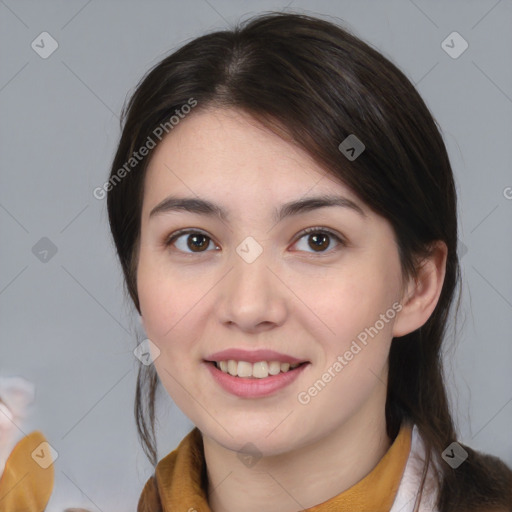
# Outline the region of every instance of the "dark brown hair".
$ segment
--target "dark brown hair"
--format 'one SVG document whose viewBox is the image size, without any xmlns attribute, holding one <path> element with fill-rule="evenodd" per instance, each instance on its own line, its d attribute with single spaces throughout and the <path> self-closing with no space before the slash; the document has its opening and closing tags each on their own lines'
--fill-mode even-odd
<svg viewBox="0 0 512 512">
<path fill-rule="evenodd" d="M 457 250 L 457 201 L 454 180 L 446 148 L 436 122 L 411 82 L 389 59 L 345 29 L 326 21 L 300 14 L 270 13 L 258 16 L 230 30 L 214 32 L 192 40 L 153 67 L 141 81 L 123 111 L 121 140 L 111 168 L 111 180 L 160 125 L 192 99 L 198 103 L 193 112 L 212 107 L 234 108 L 248 113 L 281 137 L 288 139 L 308 153 L 331 177 L 347 186 L 374 211 L 389 221 L 395 234 L 404 278 L 415 277 L 421 259 L 429 254 L 433 242 L 441 239 L 448 247 L 445 279 L 437 306 L 428 321 L 420 328 L 402 337 L 393 339 L 390 352 L 386 415 L 388 436 L 394 440 L 404 420 L 416 424 L 427 448 L 426 463 L 434 465 L 440 489 L 438 505 L 440 511 L 479 510 L 511 506 L 512 472 L 498 458 L 481 454 L 464 446 L 470 457 L 455 470 L 441 460 L 441 452 L 457 439 L 444 383 L 441 347 L 460 274 Z M 110 183 L 107 201 L 110 225 L 124 274 L 128 293 L 140 314 L 136 276 L 145 170 L 151 155 L 147 155 L 120 180 Z M 155 467 L 157 463 L 155 432 L 155 395 L 159 380 L 153 365 L 140 365 L 137 383 L 135 410 L 138 432 L 146 454 Z M 350 162 L 337 146 L 352 133 L 365 144 L 365 151 L 356 159 Z"/>
</svg>

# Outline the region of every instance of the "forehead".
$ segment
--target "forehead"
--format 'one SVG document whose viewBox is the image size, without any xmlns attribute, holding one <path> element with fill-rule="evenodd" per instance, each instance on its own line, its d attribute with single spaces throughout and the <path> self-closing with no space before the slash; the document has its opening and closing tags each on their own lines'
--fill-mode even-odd
<svg viewBox="0 0 512 512">
<path fill-rule="evenodd" d="M 289 195 L 294 199 L 311 191 L 317 194 L 338 193 L 355 200 L 356 196 L 343 184 L 315 162 L 304 150 L 274 133 L 244 112 L 231 109 L 212 109 L 195 112 L 181 120 L 154 150 L 146 174 L 147 193 L 161 195 L 165 189 L 192 194 L 207 191 L 211 193 L 225 194 L 231 190 L 241 192 L 249 188 L 253 195 L 263 194 L 267 197 Z"/>
</svg>

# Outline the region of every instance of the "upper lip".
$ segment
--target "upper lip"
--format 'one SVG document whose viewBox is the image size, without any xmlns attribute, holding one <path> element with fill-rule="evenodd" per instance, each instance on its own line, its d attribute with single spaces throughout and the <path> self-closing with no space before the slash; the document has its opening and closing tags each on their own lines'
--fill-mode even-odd
<svg viewBox="0 0 512 512">
<path fill-rule="evenodd" d="M 304 359 L 300 359 L 281 353 L 271 350 L 261 349 L 249 351 L 242 349 L 230 348 L 211 354 L 204 359 L 207 361 L 216 361 L 216 362 L 229 360 L 244 361 L 252 363 L 263 361 L 277 361 L 283 363 L 288 363 L 292 364 L 306 362 Z"/>
</svg>

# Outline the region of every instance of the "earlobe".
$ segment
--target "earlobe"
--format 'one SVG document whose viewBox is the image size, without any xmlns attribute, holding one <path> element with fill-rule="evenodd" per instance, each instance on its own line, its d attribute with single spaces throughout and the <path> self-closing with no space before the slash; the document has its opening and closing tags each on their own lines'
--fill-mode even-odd
<svg viewBox="0 0 512 512">
<path fill-rule="evenodd" d="M 402 305 L 402 309 L 396 318 L 393 328 L 393 336 L 398 337 L 403 336 L 418 329 L 425 324 L 433 312 L 439 299 L 442 289 L 446 272 L 447 246 L 443 241 L 437 241 L 433 245 L 431 254 L 423 260 L 419 266 L 416 278 L 411 278 L 401 300 Z"/>
</svg>

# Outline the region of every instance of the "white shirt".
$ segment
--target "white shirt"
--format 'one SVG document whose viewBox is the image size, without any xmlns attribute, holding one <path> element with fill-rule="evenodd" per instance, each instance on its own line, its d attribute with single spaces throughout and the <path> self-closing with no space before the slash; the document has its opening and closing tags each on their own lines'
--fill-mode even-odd
<svg viewBox="0 0 512 512">
<path fill-rule="evenodd" d="M 412 432 L 410 453 L 405 468 L 395 499 L 389 512 L 413 512 L 415 504 L 416 497 L 418 493 L 425 461 L 425 451 L 424 444 L 416 425 L 414 425 Z M 421 512 L 439 512 L 435 505 L 438 491 L 435 479 L 435 471 L 431 461 L 418 511 Z"/>
</svg>

